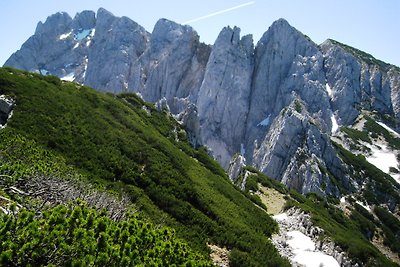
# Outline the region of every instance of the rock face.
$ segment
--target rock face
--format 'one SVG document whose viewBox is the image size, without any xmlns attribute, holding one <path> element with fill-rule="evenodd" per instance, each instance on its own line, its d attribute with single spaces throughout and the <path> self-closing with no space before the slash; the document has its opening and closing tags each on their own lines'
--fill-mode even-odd
<svg viewBox="0 0 400 267">
<path fill-rule="evenodd" d="M 114 16 L 109 12 L 103 9 L 98 10 L 94 29 L 95 33 L 93 37 L 93 43 L 90 44 L 90 49 L 84 57 L 87 65 L 87 71 L 83 83 L 103 91 L 110 91 L 115 92 L 128 91 L 129 86 L 128 81 L 131 75 L 132 63 L 137 60 L 143 53 L 147 45 L 149 37 L 149 33 L 142 27 L 133 21 L 126 17 L 118 18 Z"/>
<path fill-rule="evenodd" d="M 226 168 L 232 156 L 240 150 L 245 133 L 245 127 L 250 100 L 250 89 L 253 69 L 254 67 L 253 42 L 251 36 L 245 36 L 240 39 L 240 29 L 235 27 L 234 29 L 228 28 L 223 29 L 219 35 L 214 45 L 206 68 L 206 72 L 200 89 L 197 103 L 201 128 L 201 132 L 202 142 L 208 146 L 213 150 L 215 158 Z"/>
<path fill-rule="evenodd" d="M 5 126 L 8 120 L 11 116 L 12 114 L 12 110 L 15 103 L 15 101 L 11 98 L 4 95 L 0 95 L 0 128 L 6 127 Z"/>
<path fill-rule="evenodd" d="M 157 107 L 167 110 L 188 129 L 190 142 L 195 146 L 205 145 L 227 170 L 233 157 L 254 166 L 266 174 L 303 193 L 314 192 L 339 196 L 339 190 L 331 178 L 332 174 L 346 190 L 354 190 L 358 187 L 346 174 L 346 168 L 332 145 L 330 138 L 338 126 L 350 126 L 363 110 L 377 112 L 400 119 L 400 69 L 382 62 L 365 53 L 332 40 L 328 40 L 319 46 L 282 19 L 274 22 L 254 47 L 252 36 L 240 37 L 240 29 L 227 27 L 222 30 L 213 46 L 202 44 L 197 34 L 191 27 L 178 24 L 161 18 L 150 33 L 129 18 L 115 16 L 102 8 L 96 13 L 87 10 L 77 14 L 73 19 L 67 13 L 57 13 L 38 25 L 35 34 L 24 43 L 21 48 L 9 58 L 5 65 L 40 73 L 44 75 L 53 74 L 68 80 L 90 85 L 98 90 L 116 93 L 125 92 L 137 92 L 147 101 L 155 102 Z"/>
<path fill-rule="evenodd" d="M 73 19 L 66 13 L 58 13 L 51 16 L 47 19 L 45 23 L 39 22 L 34 35 L 27 40 L 23 45 L 20 50 L 12 55 L 5 65 L 31 71 L 38 72 L 44 75 L 52 74 L 61 77 L 83 83 L 85 76 L 85 72 L 87 65 L 87 57 L 94 32 L 95 13 L 91 11 L 85 11 L 79 14 Z"/>
<path fill-rule="evenodd" d="M 293 92 L 296 92 L 303 100 L 308 102 L 310 111 L 313 112 L 321 112 L 320 118 L 324 121 L 329 121 L 328 116 L 327 107 L 329 107 L 329 100 L 324 89 L 323 57 L 317 45 L 311 41 L 302 34 L 288 24 L 285 20 L 282 19 L 275 22 L 263 36 L 257 45 L 255 52 L 255 65 L 251 91 L 250 108 L 248 116 L 246 136 L 248 154 L 253 150 L 253 144 L 254 140 L 261 141 L 267 132 L 272 121 L 282 109 L 291 103 L 293 99 Z M 327 129 L 326 125 L 323 129 Z"/>
<path fill-rule="evenodd" d="M 337 188 L 331 182 L 328 174 L 328 170 L 337 177 L 346 177 L 345 171 L 340 160 L 330 142 L 329 136 L 317 127 L 318 121 L 312 118 L 306 109 L 304 103 L 298 97 L 287 108 L 282 111 L 271 125 L 271 129 L 254 153 L 253 163 L 257 168 L 271 177 L 281 177 L 280 181 L 289 187 L 305 194 L 311 192 L 316 192 L 322 194 L 326 193 L 337 195 Z"/>
</svg>

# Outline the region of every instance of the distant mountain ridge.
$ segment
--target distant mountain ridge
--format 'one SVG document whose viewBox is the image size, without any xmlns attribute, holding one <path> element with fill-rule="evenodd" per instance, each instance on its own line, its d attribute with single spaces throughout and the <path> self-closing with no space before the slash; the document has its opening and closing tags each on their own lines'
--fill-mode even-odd
<svg viewBox="0 0 400 267">
<path fill-rule="evenodd" d="M 241 37 L 239 28 L 225 27 L 212 47 L 201 43 L 197 34 L 190 26 L 184 26 L 165 19 L 158 20 L 151 34 L 127 17 L 116 17 L 102 7 L 96 12 L 84 11 L 71 18 L 67 13 L 58 13 L 51 16 L 43 23 L 39 23 L 35 33 L 4 64 L 20 69 L 59 76 L 64 79 L 91 86 L 98 90 L 116 93 L 125 92 L 137 92 L 147 101 L 155 102 L 158 107 L 170 111 L 189 131 L 192 145 L 206 145 L 213 155 L 226 169 L 237 160 L 253 166 L 267 175 L 304 194 L 311 192 L 339 197 L 345 192 L 355 192 L 362 186 L 362 182 L 356 180 L 349 171 L 331 140 L 331 136 L 341 131 L 337 127 L 349 127 L 365 112 L 375 112 L 378 118 L 392 118 L 392 128 L 399 130 L 400 108 L 400 68 L 379 61 L 365 53 L 332 40 L 317 45 L 283 19 L 274 22 L 255 46 L 250 35 Z"/>
</svg>

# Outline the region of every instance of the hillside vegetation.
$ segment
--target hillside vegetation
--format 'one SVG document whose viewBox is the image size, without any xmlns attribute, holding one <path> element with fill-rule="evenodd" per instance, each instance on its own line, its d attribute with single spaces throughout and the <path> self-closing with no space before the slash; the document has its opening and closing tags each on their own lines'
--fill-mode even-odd
<svg viewBox="0 0 400 267">
<path fill-rule="evenodd" d="M 177 238 L 181 239 L 189 245 L 188 251 L 194 251 L 186 259 L 202 258 L 198 265 L 206 264 L 209 252 L 207 243 L 217 244 L 230 250 L 230 259 L 232 266 L 289 266 L 288 262 L 280 257 L 268 238 L 277 230 L 277 225 L 266 212 L 253 204 L 251 200 L 231 183 L 219 165 L 208 156 L 205 149 L 194 150 L 188 143 L 184 129 L 166 113 L 156 111 L 154 107 L 132 94 L 113 95 L 99 93 L 88 87 L 61 81 L 56 77 L 39 75 L 3 67 L 0 71 L 0 94 L 12 97 L 16 102 L 12 116 L 5 129 L 0 130 L 0 156 L 2 163 L 0 170 L 3 179 L 1 195 L 36 210 L 40 204 L 41 209 L 30 219 L 34 225 L 41 224 L 62 225 L 68 228 L 68 215 L 61 216 L 60 221 L 52 222 L 46 221 L 46 215 L 63 210 L 63 214 L 74 213 L 74 208 L 58 207 L 46 211 L 52 202 L 50 198 L 41 202 L 35 198 L 12 194 L 5 189 L 22 184 L 39 175 L 79 181 L 117 197 L 128 196 L 132 210 L 144 220 L 156 225 L 167 226 L 174 229 Z M 16 218 L 2 218 L 6 225 L 20 222 L 22 216 L 32 217 L 33 213 L 19 212 Z M 9 252 L 18 249 L 18 245 L 1 248 L 6 260 L 19 258 Z M 164 235 L 156 229 L 152 231 L 155 245 L 158 239 L 172 238 L 172 244 L 179 244 L 168 234 Z M 81 254 L 74 254 L 71 247 L 71 255 L 80 259 L 82 264 L 97 260 Z M 111 232 L 104 231 L 105 238 L 112 236 L 115 229 L 123 230 L 119 224 L 110 222 Z M 110 261 L 115 250 L 111 249 L 104 255 L 104 262 Z M 24 247 L 32 255 L 38 253 L 37 246 Z M 21 231 L 13 234 L 29 237 L 22 225 Z M 121 248 L 119 256 L 122 263 L 126 255 Z M 186 256 L 184 248 L 175 263 Z M 123 246 L 123 242 L 116 237 L 116 245 Z M 50 234 L 65 236 L 61 230 Z M 79 227 L 86 228 L 83 220 Z M 156 264 L 168 266 L 165 262 Z M 97 251 L 92 247 L 87 251 Z M 81 212 L 87 212 L 85 206 Z"/>
</svg>

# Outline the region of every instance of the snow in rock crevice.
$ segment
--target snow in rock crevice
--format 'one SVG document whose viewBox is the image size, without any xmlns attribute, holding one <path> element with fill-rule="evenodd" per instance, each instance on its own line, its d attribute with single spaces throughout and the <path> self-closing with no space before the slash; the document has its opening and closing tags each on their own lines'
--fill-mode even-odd
<svg viewBox="0 0 400 267">
<path fill-rule="evenodd" d="M 59 36 L 59 40 L 64 40 L 68 38 L 72 33 L 72 31 L 70 31 L 70 32 L 62 34 Z"/>
<path fill-rule="evenodd" d="M 88 65 L 88 58 L 86 55 L 84 62 L 84 71 L 82 75 L 82 78 L 85 78 L 86 76 L 87 69 Z"/>
<path fill-rule="evenodd" d="M 240 153 L 243 157 L 245 154 L 245 148 L 243 142 L 240 147 Z"/>
<path fill-rule="evenodd" d="M 365 204 L 360 201 L 357 200 L 356 203 L 363 207 L 365 209 L 370 212 L 372 211 L 370 206 Z"/>
<path fill-rule="evenodd" d="M 70 73 L 65 76 L 60 78 L 62 80 L 66 81 L 70 81 L 70 82 L 74 81 L 75 77 L 75 72 L 72 72 Z"/>
<path fill-rule="evenodd" d="M 43 68 L 42 68 L 40 69 L 39 70 L 40 74 L 44 76 L 49 75 L 50 75 L 50 72 L 47 70 Z"/>
<path fill-rule="evenodd" d="M 259 126 L 268 126 L 270 122 L 270 115 L 271 117 L 270 113 L 266 118 L 256 125 Z"/>
<path fill-rule="evenodd" d="M 331 99 L 333 96 L 333 92 L 331 88 L 327 82 L 326 85 L 326 90 L 328 94 L 328 95 Z"/>
<path fill-rule="evenodd" d="M 400 137 L 400 134 L 398 133 L 394 130 L 382 122 L 378 122 L 377 120 L 377 124 L 378 124 L 387 130 L 391 133 L 396 137 Z"/>
<path fill-rule="evenodd" d="M 336 132 L 337 132 L 338 128 L 339 130 L 339 126 L 338 124 L 334 113 L 332 111 L 331 116 L 332 129 L 331 132 L 332 134 Z"/>
<path fill-rule="evenodd" d="M 387 145 L 383 144 L 379 144 L 379 148 L 378 146 L 365 143 L 364 145 L 368 147 L 371 151 L 370 155 L 366 156 L 366 160 L 370 163 L 374 165 L 381 170 L 386 173 L 391 175 L 399 184 L 400 182 L 400 174 L 391 174 L 390 171 L 390 167 L 394 167 L 397 168 L 398 166 L 398 162 L 395 153 L 389 149 Z"/>
</svg>

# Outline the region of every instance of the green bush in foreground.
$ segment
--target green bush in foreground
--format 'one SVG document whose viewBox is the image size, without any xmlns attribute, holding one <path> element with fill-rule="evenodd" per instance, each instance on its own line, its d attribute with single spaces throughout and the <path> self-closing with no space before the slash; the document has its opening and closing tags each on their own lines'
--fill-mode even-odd
<svg viewBox="0 0 400 267">
<path fill-rule="evenodd" d="M 278 231 L 278 226 L 270 216 L 251 202 L 242 192 L 231 183 L 221 167 L 209 156 L 205 148 L 193 149 L 188 142 L 185 132 L 177 122 L 165 112 L 159 112 L 150 104 L 144 102 L 133 94 L 112 95 L 100 93 L 90 88 L 67 82 L 58 82 L 39 75 L 7 68 L 0 68 L 0 93 L 14 98 L 16 102 L 13 114 L 5 129 L 0 130 L 0 157 L 5 164 L 0 170 L 0 174 L 8 175 L 18 182 L 28 180 L 32 174 L 46 174 L 62 179 L 66 176 L 78 179 L 92 187 L 111 191 L 112 194 L 126 193 L 141 215 L 156 225 L 165 225 L 174 229 L 178 237 L 186 241 L 192 249 L 208 259 L 209 253 L 206 243 L 212 243 L 236 252 L 229 255 L 231 266 L 289 266 L 289 262 L 281 257 L 269 239 L 273 233 Z"/>
<path fill-rule="evenodd" d="M 16 215 L 0 215 L 0 266 L 7 266 L 212 266 L 212 263 L 204 259 L 198 254 L 192 251 L 187 244 L 176 238 L 173 231 L 168 228 L 158 228 L 133 216 L 126 221 L 118 222 L 113 221 L 107 217 L 105 212 L 97 212 L 81 203 L 74 206 L 66 206 L 60 205 L 45 211 L 38 218 L 32 211 L 22 210 Z"/>
</svg>

